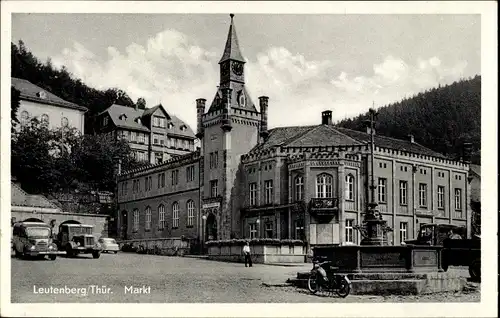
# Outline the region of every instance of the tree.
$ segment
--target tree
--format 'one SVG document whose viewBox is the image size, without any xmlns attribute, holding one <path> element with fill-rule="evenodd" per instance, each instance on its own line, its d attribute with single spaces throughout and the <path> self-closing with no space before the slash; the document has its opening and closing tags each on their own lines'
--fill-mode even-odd
<svg viewBox="0 0 500 318">
<path fill-rule="evenodd" d="M 12 173 L 24 186 L 27 191 L 31 193 L 47 193 L 57 188 L 58 178 L 57 168 L 53 154 L 57 152 L 57 146 L 54 142 L 54 135 L 46 126 L 41 124 L 37 119 L 33 119 L 26 125 L 22 127 L 19 133 L 13 134 L 11 145 L 11 167 Z"/>
<path fill-rule="evenodd" d="M 15 131 L 15 127 L 19 124 L 19 121 L 17 117 L 17 113 L 20 106 L 20 91 L 16 89 L 13 87 L 11 87 L 11 129 L 13 133 Z"/>
<path fill-rule="evenodd" d="M 145 99 L 141 97 L 140 99 L 139 97 L 136 103 L 136 107 L 137 105 L 138 109 L 146 109 L 146 103 Z"/>
<path fill-rule="evenodd" d="M 114 192 L 116 184 L 115 175 L 115 158 L 118 157 L 122 159 L 123 170 L 127 170 L 141 166 L 131 155 L 131 151 L 127 142 L 123 140 L 109 140 L 105 136 L 87 135 L 81 136 L 76 129 L 61 128 L 50 130 L 35 118 L 27 125 L 22 127 L 20 131 L 12 135 L 12 173 L 23 185 L 26 191 L 35 194 L 39 193 L 46 194 L 56 192 L 70 192 L 76 189 L 82 190 L 105 191 L 110 191 Z"/>
</svg>

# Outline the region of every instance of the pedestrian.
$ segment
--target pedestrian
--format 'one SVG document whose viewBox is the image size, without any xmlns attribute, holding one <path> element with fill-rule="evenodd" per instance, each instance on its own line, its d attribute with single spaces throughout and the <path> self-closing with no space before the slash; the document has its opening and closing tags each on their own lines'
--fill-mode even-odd
<svg viewBox="0 0 500 318">
<path fill-rule="evenodd" d="M 246 242 L 246 243 L 243 248 L 243 250 L 245 261 L 245 267 L 247 267 L 247 263 L 249 267 L 252 267 L 252 262 L 251 258 L 249 242 Z"/>
</svg>

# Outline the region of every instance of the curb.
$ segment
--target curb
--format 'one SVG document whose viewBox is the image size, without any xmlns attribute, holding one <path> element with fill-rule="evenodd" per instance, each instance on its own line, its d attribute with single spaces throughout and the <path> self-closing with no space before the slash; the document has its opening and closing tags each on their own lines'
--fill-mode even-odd
<svg viewBox="0 0 500 318">
<path fill-rule="evenodd" d="M 266 287 L 293 287 L 293 285 L 289 283 L 274 283 L 266 282 L 262 282 L 262 285 Z"/>
</svg>

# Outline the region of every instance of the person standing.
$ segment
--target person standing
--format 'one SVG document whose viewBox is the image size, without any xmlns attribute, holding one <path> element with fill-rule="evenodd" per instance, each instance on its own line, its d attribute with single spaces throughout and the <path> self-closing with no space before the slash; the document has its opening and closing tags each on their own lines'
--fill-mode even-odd
<svg viewBox="0 0 500 318">
<path fill-rule="evenodd" d="M 251 258 L 249 242 L 246 242 L 246 243 L 243 248 L 243 250 L 245 261 L 245 267 L 247 267 L 247 263 L 249 267 L 252 267 L 252 262 Z"/>
</svg>

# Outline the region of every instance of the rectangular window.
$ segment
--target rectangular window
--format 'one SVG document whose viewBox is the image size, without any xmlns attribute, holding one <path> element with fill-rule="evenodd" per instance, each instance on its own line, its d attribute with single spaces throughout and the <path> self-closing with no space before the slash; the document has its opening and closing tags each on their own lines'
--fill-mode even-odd
<svg viewBox="0 0 500 318">
<path fill-rule="evenodd" d="M 299 220 L 295 220 L 294 224 L 295 226 L 295 230 L 294 235 L 295 233 L 295 239 L 302 240 L 303 240 L 305 235 L 304 230 L 304 224 L 303 219 L 297 219 Z"/>
<path fill-rule="evenodd" d="M 187 182 L 191 182 L 194 181 L 195 177 L 195 166 L 190 166 L 186 168 L 186 178 Z"/>
<path fill-rule="evenodd" d="M 295 200 L 297 201 L 301 201 L 303 200 L 304 190 L 304 180 L 302 176 L 299 176 L 295 178 Z"/>
<path fill-rule="evenodd" d="M 386 187 L 387 183 L 387 179 L 383 178 L 379 178 L 378 181 L 378 199 L 379 203 L 386 203 L 386 191 L 387 191 Z"/>
<path fill-rule="evenodd" d="M 146 215 L 145 230 L 150 230 L 151 228 L 151 208 L 148 207 L 146 210 Z"/>
<path fill-rule="evenodd" d="M 133 213 L 133 231 L 136 232 L 139 230 L 139 212 L 138 210 L 134 210 Z"/>
<path fill-rule="evenodd" d="M 211 197 L 217 197 L 218 195 L 218 180 L 211 180 L 210 183 L 210 189 Z"/>
<path fill-rule="evenodd" d="M 401 181 L 399 182 L 400 188 L 400 192 L 399 190 L 400 198 L 399 196 L 400 205 L 404 205 L 403 206 L 407 205 L 407 200 L 408 186 L 408 182 L 406 181 Z"/>
<path fill-rule="evenodd" d="M 255 223 L 251 223 L 253 224 L 249 224 L 250 230 L 250 239 L 254 239 L 257 238 L 257 227 Z"/>
<path fill-rule="evenodd" d="M 273 201 L 273 180 L 266 180 L 264 186 L 265 184 L 265 204 L 271 204 Z"/>
<path fill-rule="evenodd" d="M 265 225 L 265 238 L 273 238 L 274 232 L 273 227 L 273 223 L 271 222 L 266 222 Z"/>
<path fill-rule="evenodd" d="M 162 203 L 162 205 L 160 205 L 158 209 L 159 213 L 159 229 L 162 230 L 166 227 L 165 212 L 165 207 Z"/>
<path fill-rule="evenodd" d="M 146 177 L 145 178 L 145 191 L 149 191 L 152 190 L 152 177 L 150 176 Z"/>
<path fill-rule="evenodd" d="M 195 208 L 194 201 L 190 200 L 187 204 L 187 226 L 192 227 L 194 224 Z"/>
<path fill-rule="evenodd" d="M 153 126 L 156 127 L 165 128 L 165 118 L 156 116 L 154 116 L 153 121 Z"/>
<path fill-rule="evenodd" d="M 455 191 L 455 210 L 461 210 L 462 208 L 462 190 L 458 188 L 456 188 Z"/>
<path fill-rule="evenodd" d="M 130 138 L 131 142 L 135 142 L 136 140 L 136 132 L 131 132 L 130 134 Z"/>
<path fill-rule="evenodd" d="M 427 205 L 427 184 L 421 183 L 419 185 L 419 205 L 422 207 L 426 207 Z"/>
<path fill-rule="evenodd" d="M 249 188 L 249 202 L 250 206 L 255 206 L 257 203 L 257 183 L 250 183 Z"/>
<path fill-rule="evenodd" d="M 172 185 L 177 185 L 178 183 L 178 170 L 173 170 L 171 173 L 172 181 Z"/>
<path fill-rule="evenodd" d="M 400 236 L 400 245 L 403 241 L 404 243 L 407 239 L 407 235 L 408 223 L 404 222 L 400 222 L 400 228 L 399 232 Z"/>
<path fill-rule="evenodd" d="M 128 189 L 128 182 L 126 181 L 122 183 L 122 195 L 127 195 Z"/>
<path fill-rule="evenodd" d="M 354 220 L 352 219 L 346 219 L 345 224 L 345 237 L 346 243 L 354 243 L 354 227 L 353 229 Z"/>
<path fill-rule="evenodd" d="M 211 152 L 209 158 L 209 165 L 210 169 L 214 169 L 218 167 L 218 152 Z"/>
<path fill-rule="evenodd" d="M 437 191 L 437 205 L 438 209 L 444 209 L 444 205 L 445 199 L 444 201 L 445 193 L 445 187 L 443 186 L 438 186 Z"/>
<path fill-rule="evenodd" d="M 174 228 L 178 228 L 179 226 L 179 205 L 176 203 L 175 203 L 172 208 L 172 227 Z"/>
</svg>

